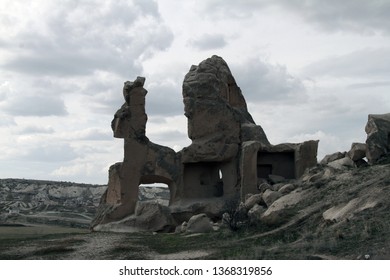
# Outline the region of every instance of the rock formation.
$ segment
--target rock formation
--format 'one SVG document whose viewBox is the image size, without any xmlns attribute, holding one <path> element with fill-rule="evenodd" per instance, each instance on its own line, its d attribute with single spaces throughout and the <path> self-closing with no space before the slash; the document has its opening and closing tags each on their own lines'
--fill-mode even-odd
<svg viewBox="0 0 390 280">
<path fill-rule="evenodd" d="M 185 115 L 188 120 L 188 136 L 192 141 L 191 145 L 176 153 L 172 149 L 152 143 L 145 135 L 145 129 L 147 118 L 145 111 L 145 98 L 147 91 L 143 87 L 145 78 L 139 77 L 133 82 L 126 82 L 123 91 L 125 102 L 115 115 L 111 125 L 114 133 L 114 137 L 124 138 L 124 161 L 110 166 L 108 188 L 102 198 L 98 213 L 92 227 L 97 229 L 99 225 L 115 222 L 134 225 L 143 231 L 157 228 L 137 221 L 139 215 L 138 190 L 140 184 L 163 183 L 169 185 L 170 195 L 169 211 L 174 219 L 173 228 L 195 215 L 203 213 L 214 220 L 221 219 L 227 201 L 236 200 L 244 201 L 247 194 L 254 194 L 259 192 L 258 186 L 260 182 L 268 180 L 270 176 L 275 175 L 282 179 L 297 179 L 303 174 L 304 170 L 317 164 L 317 151 L 318 141 L 308 141 L 303 143 L 271 145 L 261 127 L 255 123 L 247 108 L 246 101 L 227 64 L 221 57 L 213 56 L 192 67 L 183 80 L 183 98 Z"/>
<path fill-rule="evenodd" d="M 178 156 L 174 150 L 153 143 L 146 137 L 145 132 L 147 117 L 145 110 L 145 97 L 147 92 L 143 87 L 145 78 L 139 77 L 133 82 L 125 82 L 123 92 L 125 102 L 115 115 L 111 125 L 115 138 L 124 138 L 124 161 L 111 166 L 109 170 L 109 180 L 107 190 L 103 196 L 98 215 L 93 224 L 103 224 L 108 222 L 117 221 L 135 213 L 138 200 L 139 184 L 164 183 L 169 186 L 171 195 L 171 201 L 173 201 L 176 190 L 176 183 L 179 179 L 180 173 L 178 161 Z"/>
<path fill-rule="evenodd" d="M 390 154 L 390 113 L 386 114 L 372 114 L 368 115 L 368 121 L 365 128 L 367 135 L 366 143 L 352 143 L 351 148 L 348 152 L 338 152 L 325 156 L 320 163 L 325 165 L 326 164 L 337 169 L 342 169 L 346 167 L 363 167 L 369 164 L 375 164 L 387 158 Z"/>
<path fill-rule="evenodd" d="M 368 121 L 366 125 L 365 130 L 367 134 L 366 145 L 367 145 L 366 156 L 370 164 L 375 163 L 383 156 L 390 153 L 390 113 L 388 114 L 377 115 L 371 114 L 368 117 Z"/>
</svg>

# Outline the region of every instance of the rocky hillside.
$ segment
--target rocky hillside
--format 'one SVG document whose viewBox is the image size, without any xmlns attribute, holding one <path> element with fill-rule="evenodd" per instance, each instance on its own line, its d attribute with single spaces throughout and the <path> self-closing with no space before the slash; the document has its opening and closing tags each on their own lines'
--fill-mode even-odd
<svg viewBox="0 0 390 280">
<path fill-rule="evenodd" d="M 0 233 L 0 259 L 195 259 L 199 258 L 204 259 L 390 259 L 390 160 L 388 159 L 375 165 L 358 167 L 349 165 L 347 160 L 319 165 L 307 171 L 300 180 L 268 183 L 261 191 L 261 195 L 252 195 L 238 209 L 231 207 L 230 216 L 239 213 L 232 225 L 238 227 L 234 230 L 220 224 L 217 228 L 203 234 L 199 233 L 194 234 L 189 231 L 183 232 L 154 234 L 150 232 L 86 232 L 81 233 L 69 232 L 63 235 L 54 234 L 55 227 L 0 227 L 4 233 Z M 14 180 L 1 180 L 1 207 L 3 223 L 33 221 L 42 223 L 58 221 L 64 225 L 77 219 L 85 221 L 79 225 L 87 226 L 95 208 L 105 187 L 53 182 Z M 140 192 L 154 198 L 169 194 L 165 189 L 156 194 L 147 189 Z M 21 242 L 9 242 L 10 238 Z"/>
<path fill-rule="evenodd" d="M 107 186 L 103 185 L 78 184 L 76 183 L 34 180 L 20 179 L 0 179 L 0 224 L 52 224 L 75 227 L 88 227 L 92 219 L 95 215 L 98 204 Z M 168 203 L 169 197 L 169 191 L 163 187 L 151 188 L 140 186 L 140 201 L 151 200 L 158 200 L 162 203 Z"/>
</svg>

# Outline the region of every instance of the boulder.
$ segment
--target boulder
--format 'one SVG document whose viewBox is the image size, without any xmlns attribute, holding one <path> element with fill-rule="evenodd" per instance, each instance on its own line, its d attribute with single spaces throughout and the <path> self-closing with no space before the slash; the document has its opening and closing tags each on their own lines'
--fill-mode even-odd
<svg viewBox="0 0 390 280">
<path fill-rule="evenodd" d="M 258 189 L 260 192 L 261 193 L 265 192 L 268 189 L 273 190 L 273 187 L 269 184 L 265 182 L 261 183 L 258 187 Z"/>
<path fill-rule="evenodd" d="M 245 201 L 244 205 L 247 210 L 251 209 L 254 206 L 260 204 L 264 204 L 263 197 L 262 199 L 262 194 L 257 194 L 249 196 L 249 198 Z"/>
<path fill-rule="evenodd" d="M 123 224 L 134 226 L 143 230 L 152 231 L 168 231 L 176 226 L 176 224 L 171 215 L 169 207 L 160 204 L 155 202 L 139 202 L 137 205 L 135 214 L 134 218 L 134 222 L 130 220 Z"/>
<path fill-rule="evenodd" d="M 366 144 L 362 143 L 352 143 L 350 151 L 348 152 L 348 156 L 355 162 L 359 160 L 364 158 L 366 155 Z"/>
<path fill-rule="evenodd" d="M 266 210 L 266 208 L 257 204 L 255 204 L 248 212 L 247 214 L 249 219 L 250 224 L 258 224 L 261 218 L 261 216 Z"/>
<path fill-rule="evenodd" d="M 324 175 L 324 171 L 322 170 L 318 172 L 305 178 L 305 181 L 312 183 L 313 183 L 322 179 Z"/>
<path fill-rule="evenodd" d="M 188 233 L 204 233 L 211 232 L 215 229 L 213 229 L 213 224 L 206 214 L 202 213 L 197 215 L 192 216 L 188 222 L 186 229 L 187 234 Z"/>
<path fill-rule="evenodd" d="M 262 194 L 262 198 L 265 203 L 268 206 L 266 207 L 270 207 L 272 203 L 278 199 L 283 195 L 279 193 L 280 192 L 270 190 L 268 189 Z"/>
<path fill-rule="evenodd" d="M 378 115 L 370 114 L 368 117 L 368 121 L 366 125 L 365 130 L 367 134 L 366 145 L 367 145 L 366 156 L 369 163 L 372 164 L 376 163 L 381 157 L 386 155 L 386 154 L 390 153 L 390 113 Z"/>
<path fill-rule="evenodd" d="M 175 230 L 175 233 L 185 233 L 187 229 L 187 222 L 184 221 L 182 224 L 177 226 Z"/>
<path fill-rule="evenodd" d="M 286 195 L 281 197 L 272 203 L 272 204 L 262 215 L 260 221 L 268 225 L 277 225 L 285 222 L 295 213 L 292 213 L 292 208 L 306 197 L 307 191 L 303 191 L 300 189 L 296 189 L 296 190 Z"/>
<path fill-rule="evenodd" d="M 284 185 L 280 188 L 278 192 L 282 194 L 283 195 L 285 195 L 289 193 L 295 189 L 297 187 L 293 184 L 287 184 L 285 185 Z"/>
<path fill-rule="evenodd" d="M 171 210 L 171 214 L 178 223 L 182 223 L 183 221 L 187 221 L 194 215 L 203 213 L 214 220 L 215 219 L 219 219 L 226 210 L 227 204 L 227 200 L 222 198 L 216 199 L 205 199 L 199 198 L 194 201 L 192 200 L 187 202 L 185 201 L 180 201 L 180 203 L 175 203 L 169 206 L 170 210 Z"/>
<path fill-rule="evenodd" d="M 322 164 L 327 164 L 336 160 L 344 158 L 346 156 L 346 152 L 335 152 L 337 153 L 330 154 L 325 156 L 320 162 Z"/>
<path fill-rule="evenodd" d="M 336 169 L 344 169 L 350 167 L 354 167 L 355 165 L 352 159 L 351 159 L 347 156 L 345 157 L 328 163 L 328 166 L 330 166 Z"/>
<path fill-rule="evenodd" d="M 170 232 L 174 231 L 177 225 L 170 213 L 169 207 L 159 204 L 155 202 L 138 202 L 134 214 L 128 216 L 120 220 L 96 225 L 92 228 L 96 231 L 106 231 L 129 232 L 147 231 L 152 232 Z"/>
<path fill-rule="evenodd" d="M 364 198 L 361 197 L 353 199 L 347 203 L 342 204 L 337 206 L 334 206 L 324 212 L 322 216 L 325 221 L 333 222 L 335 223 L 340 222 L 349 218 L 356 213 L 363 211 L 363 210 L 375 207 L 379 202 L 379 201 L 372 197 Z"/>
</svg>

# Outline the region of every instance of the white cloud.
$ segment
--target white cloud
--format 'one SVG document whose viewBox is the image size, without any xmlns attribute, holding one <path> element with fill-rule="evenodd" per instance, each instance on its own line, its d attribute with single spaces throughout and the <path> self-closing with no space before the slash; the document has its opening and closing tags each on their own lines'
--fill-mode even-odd
<svg viewBox="0 0 390 280">
<path fill-rule="evenodd" d="M 2 113 L 0 113 L 0 127 L 7 127 L 12 125 L 16 125 L 15 124 L 14 118 L 8 115 L 6 115 Z"/>
</svg>

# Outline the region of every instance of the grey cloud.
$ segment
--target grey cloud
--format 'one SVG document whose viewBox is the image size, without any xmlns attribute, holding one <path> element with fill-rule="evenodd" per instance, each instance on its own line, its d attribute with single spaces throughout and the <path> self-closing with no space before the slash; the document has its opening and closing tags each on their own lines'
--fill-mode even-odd
<svg viewBox="0 0 390 280">
<path fill-rule="evenodd" d="M 390 73 L 390 49 L 381 48 L 383 49 L 364 49 L 343 55 L 331 57 L 311 64 L 305 67 L 304 74 L 311 76 L 323 76 L 346 77 L 376 77 L 374 76 L 387 77 Z"/>
<path fill-rule="evenodd" d="M 0 84 L 0 102 L 1 102 L 5 100 L 6 100 L 7 96 L 7 91 L 9 90 L 5 89 L 2 89 Z"/>
<path fill-rule="evenodd" d="M 320 29 L 331 32 L 342 31 L 348 30 L 353 32 L 367 34 L 372 34 L 379 31 L 388 34 L 390 33 L 390 21 L 388 20 L 390 12 L 390 2 L 386 0 L 373 0 L 369 1 L 365 0 L 330 0 L 326 1 L 310 0 L 291 0 L 287 1 L 283 0 L 268 1 L 264 0 L 244 0 L 240 1 L 210 0 L 202 6 L 203 10 L 208 16 L 213 17 L 226 18 L 226 16 L 237 18 L 245 18 L 251 16 L 258 16 L 265 12 L 269 8 L 273 8 L 280 11 L 285 10 L 294 14 Z"/>
<path fill-rule="evenodd" d="M 181 90 L 181 86 L 171 85 L 157 85 L 148 88 L 148 93 L 146 96 L 146 111 L 149 116 L 167 116 L 184 115 L 184 107 L 182 99 Z"/>
<path fill-rule="evenodd" d="M 257 59 L 250 59 L 246 62 L 238 65 L 231 65 L 232 72 L 245 97 L 247 102 L 270 101 L 287 100 L 297 102 L 303 97 L 305 96 L 305 88 L 301 80 L 288 73 L 286 67 L 279 65 L 273 65 Z"/>
<path fill-rule="evenodd" d="M 284 2 L 280 0 L 280 4 L 284 3 L 287 7 L 301 16 L 309 22 L 316 24 L 320 28 L 331 31 L 348 30 L 359 33 L 365 33 L 369 34 L 378 31 L 388 33 L 390 33 L 390 23 L 389 19 L 390 9 L 390 2 L 386 0 L 373 0 L 369 1 L 363 0 L 347 0 L 342 1 L 336 0 L 326 1 L 317 1 L 313 0 L 309 1 L 301 0 L 286 1 Z"/>
<path fill-rule="evenodd" d="M 141 68 L 137 61 L 142 56 L 147 57 L 157 50 L 163 50 L 169 46 L 173 39 L 172 33 L 157 15 L 156 5 L 155 1 L 138 1 L 134 4 L 126 1 L 96 2 L 72 1 L 62 5 L 56 5 L 48 6 L 41 14 L 40 22 L 46 29 L 45 33 L 33 25 L 27 27 L 8 40 L 15 42 L 13 49 L 7 48 L 13 52 L 13 56 L 2 63 L 6 69 L 35 75 L 40 74 L 52 76 L 71 76 L 92 74 L 95 70 L 113 71 L 125 75 L 140 72 Z M 148 12 L 147 7 L 153 8 Z"/>
<path fill-rule="evenodd" d="M 220 18 L 246 18 L 253 15 L 257 11 L 268 7 L 272 1 L 260 0 L 244 0 L 238 1 L 230 0 L 232 1 L 226 0 L 209 0 L 209 1 L 202 3 L 200 7 L 205 15 L 205 16 L 215 18 L 215 17 Z"/>
<path fill-rule="evenodd" d="M 70 161 L 78 157 L 77 153 L 74 150 L 70 145 L 66 144 L 49 144 L 47 145 L 43 145 L 32 147 L 28 150 L 26 154 L 20 157 L 20 159 L 37 162 L 63 162 Z"/>
<path fill-rule="evenodd" d="M 51 127 L 44 127 L 32 125 L 28 126 L 27 126 L 19 130 L 18 133 L 19 134 L 23 135 L 24 134 L 51 134 L 55 132 L 55 130 Z"/>
<path fill-rule="evenodd" d="M 9 100 L 6 104 L 1 107 L 4 111 L 10 115 L 17 116 L 63 116 L 68 114 L 64 103 L 62 99 L 57 96 L 17 96 Z"/>
<path fill-rule="evenodd" d="M 153 141 L 156 141 L 156 143 L 160 143 L 173 142 L 178 139 L 183 139 L 187 138 L 187 134 L 186 133 L 175 130 L 174 131 L 170 131 L 160 132 L 158 134 L 154 134 L 150 133 L 147 132 L 147 136 L 153 137 Z"/>
<path fill-rule="evenodd" d="M 113 61 L 118 60 L 114 57 L 108 57 L 104 54 L 101 54 L 98 59 L 96 59 L 88 53 L 69 53 L 69 50 L 63 50 L 57 49 L 46 52 L 42 50 L 34 54 L 22 55 L 9 61 L 3 65 L 6 69 L 29 74 L 39 75 L 62 76 L 75 76 L 92 74 L 94 70 L 99 69 L 108 71 L 113 70 L 110 65 Z M 125 69 L 125 65 L 120 65 L 123 63 L 119 63 L 115 65 L 119 68 Z M 131 65 L 130 68 L 138 68 L 134 65 Z"/>
<path fill-rule="evenodd" d="M 225 37 L 221 34 L 203 34 L 203 35 L 195 39 L 189 41 L 188 44 L 198 49 L 199 50 L 206 50 L 219 49 L 225 47 L 227 44 Z"/>
<path fill-rule="evenodd" d="M 390 82 L 386 81 L 376 81 L 374 82 L 356 83 L 351 84 L 347 86 L 347 88 L 352 89 L 370 88 L 383 87 L 390 87 Z"/>
<path fill-rule="evenodd" d="M 79 140 L 100 141 L 112 140 L 113 138 L 111 131 L 108 129 L 104 131 L 101 129 L 96 128 L 92 128 L 80 133 L 79 135 L 76 135 L 78 141 Z"/>
<path fill-rule="evenodd" d="M 93 77 L 86 77 L 78 90 L 78 91 L 82 96 L 83 101 L 82 102 L 86 104 L 86 108 L 90 110 L 94 113 L 101 114 L 107 114 L 111 116 L 120 108 L 124 101 L 122 91 L 125 80 L 134 80 L 137 75 L 132 75 L 125 78 L 120 77 L 119 74 L 103 72 L 101 75 L 96 73 Z"/>
</svg>

